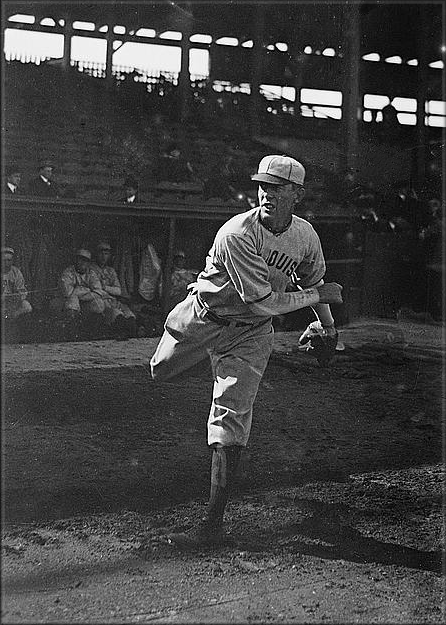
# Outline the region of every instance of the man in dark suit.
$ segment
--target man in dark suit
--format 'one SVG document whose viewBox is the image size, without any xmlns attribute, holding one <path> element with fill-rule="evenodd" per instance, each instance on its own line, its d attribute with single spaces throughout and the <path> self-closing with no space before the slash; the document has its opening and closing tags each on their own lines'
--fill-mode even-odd
<svg viewBox="0 0 446 625">
<path fill-rule="evenodd" d="M 3 190 L 6 195 L 20 194 L 21 173 L 20 169 L 13 165 L 6 167 L 6 182 Z"/>
<path fill-rule="evenodd" d="M 59 187 L 53 178 L 55 168 L 54 164 L 48 161 L 45 161 L 39 166 L 38 175 L 35 179 L 31 180 L 28 186 L 28 194 L 37 197 L 41 197 L 56 198 L 60 197 L 60 191 Z"/>
<path fill-rule="evenodd" d="M 125 180 L 123 184 L 123 195 L 120 195 L 119 202 L 128 204 L 139 203 L 141 202 L 138 189 L 138 181 L 132 176 L 128 176 Z"/>
</svg>

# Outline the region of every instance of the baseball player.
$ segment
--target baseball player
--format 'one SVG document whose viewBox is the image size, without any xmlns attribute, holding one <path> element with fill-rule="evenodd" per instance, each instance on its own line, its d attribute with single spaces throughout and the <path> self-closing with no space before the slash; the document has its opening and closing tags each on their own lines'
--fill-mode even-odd
<svg viewBox="0 0 446 625">
<path fill-rule="evenodd" d="M 107 241 L 102 241 L 97 244 L 95 262 L 91 263 L 90 268 L 96 273 L 99 278 L 103 292 L 104 308 L 104 315 L 106 324 L 113 327 L 127 336 L 136 336 L 136 317 L 127 304 L 118 299 L 122 296 L 122 288 L 116 271 L 110 264 L 112 256 L 112 250 L 110 245 Z"/>
<path fill-rule="evenodd" d="M 168 535 L 169 542 L 177 546 L 189 548 L 214 546 L 224 542 L 223 515 L 233 485 L 243 448 L 247 445 L 251 428 L 253 404 L 273 346 L 272 317 L 305 307 L 313 306 L 322 329 L 318 331 L 309 329 L 304 339 L 315 352 L 328 360 L 336 348 L 337 334 L 329 304 L 342 302 L 342 287 L 335 283 L 324 284 L 325 262 L 319 238 L 311 224 L 293 214 L 294 207 L 304 198 L 304 166 L 289 156 L 271 155 L 260 160 L 257 173 L 251 178 L 258 182 L 258 206 L 231 218 L 219 229 L 207 257 L 205 266 L 183 301 L 176 305 L 166 318 L 164 333 L 150 362 L 154 381 L 171 379 L 209 356 L 213 374 L 213 395 L 208 422 L 207 442 L 211 450 L 211 487 L 206 516 L 191 532 Z M 300 286 L 298 290 L 286 291 L 293 281 Z"/>
<path fill-rule="evenodd" d="M 32 307 L 27 298 L 27 292 L 23 275 L 20 269 L 13 264 L 14 249 L 10 247 L 2 247 L 2 314 L 4 319 L 16 319 L 22 315 L 28 314 L 32 311 Z"/>
</svg>

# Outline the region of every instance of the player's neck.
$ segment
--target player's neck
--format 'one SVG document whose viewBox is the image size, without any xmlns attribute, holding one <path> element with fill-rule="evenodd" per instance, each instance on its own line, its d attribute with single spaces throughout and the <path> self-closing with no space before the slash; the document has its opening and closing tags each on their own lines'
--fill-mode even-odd
<svg viewBox="0 0 446 625">
<path fill-rule="evenodd" d="M 290 227 L 292 220 L 292 215 L 286 217 L 286 219 L 278 220 L 271 219 L 265 218 L 260 217 L 260 222 L 267 230 L 276 235 L 280 234 L 286 231 Z"/>
</svg>

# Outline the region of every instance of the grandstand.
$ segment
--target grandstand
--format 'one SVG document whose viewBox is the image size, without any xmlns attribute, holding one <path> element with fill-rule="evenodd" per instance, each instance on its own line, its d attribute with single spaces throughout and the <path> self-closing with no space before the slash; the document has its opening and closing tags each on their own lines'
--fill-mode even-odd
<svg viewBox="0 0 446 625">
<path fill-rule="evenodd" d="M 32 230 L 47 235 L 49 257 L 57 260 L 53 273 L 63 261 L 63 250 L 92 242 L 99 232 L 117 244 L 122 227 L 134 231 L 136 222 L 157 245 L 163 263 L 168 267 L 173 249 L 179 242 L 191 249 L 191 262 L 200 266 L 216 227 L 232 214 L 246 209 L 255 192 L 249 178 L 261 156 L 273 152 L 283 152 L 302 160 L 308 171 L 308 186 L 303 214 L 312 213 L 326 248 L 334 276 L 352 290 L 347 318 L 366 310 L 382 313 L 382 306 L 361 308 L 360 282 L 364 267 L 360 252 L 345 255 L 343 240 L 353 221 L 352 206 L 345 203 L 342 187 L 346 173 L 353 171 L 357 184 L 372 184 L 384 194 L 397 181 L 408 180 L 420 191 L 429 186 L 440 192 L 441 149 L 446 118 L 442 92 L 441 4 L 356 5 L 323 4 L 188 3 L 188 11 L 182 13 L 176 3 L 132 4 L 134 11 L 115 3 L 13 3 L 5 3 L 2 28 L 64 35 L 63 54 L 58 58 L 29 58 L 17 54 L 3 60 L 4 111 L 2 127 L 3 161 L 16 163 L 26 181 L 35 175 L 37 164 L 44 158 L 55 161 L 63 198 L 45 201 L 25 197 L 3 198 L 7 240 L 20 249 L 20 232 Z M 124 67 L 113 63 L 113 42 L 181 46 L 183 60 L 178 73 L 154 74 L 137 65 Z M 104 64 L 73 61 L 69 53 L 72 36 L 101 38 L 107 45 Z M 226 158 L 231 162 L 233 192 L 229 198 L 208 195 L 206 185 Z M 130 208 L 116 202 L 125 175 L 136 174 L 145 203 Z M 187 61 L 190 48 L 209 51 L 210 71 L 207 76 L 192 76 Z M 178 179 L 161 165 L 175 147 L 190 165 L 192 174 Z M 383 131 L 383 107 L 393 99 L 399 120 L 392 132 Z M 32 291 L 33 254 L 20 253 Z M 32 13 L 34 21 L 21 21 L 15 16 Z M 170 32 L 182 33 L 181 41 L 164 36 Z M 196 41 L 198 33 L 207 33 L 210 42 Z M 139 33 L 150 28 L 155 34 L 149 40 Z M 75 27 L 76 23 L 92 24 L 90 30 Z M 222 44 L 223 38 L 232 38 L 231 46 Z M 63 228 L 64 215 L 71 228 Z"/>
</svg>

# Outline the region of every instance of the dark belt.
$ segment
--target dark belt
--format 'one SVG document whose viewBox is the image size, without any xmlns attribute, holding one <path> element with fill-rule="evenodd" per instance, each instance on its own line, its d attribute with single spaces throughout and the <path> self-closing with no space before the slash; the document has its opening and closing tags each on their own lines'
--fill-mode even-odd
<svg viewBox="0 0 446 625">
<path fill-rule="evenodd" d="M 211 320 L 213 322 L 219 325 L 224 326 L 229 326 L 232 324 L 236 327 L 250 326 L 255 325 L 251 322 L 247 322 L 239 321 L 234 322 L 226 318 L 220 316 L 213 312 L 206 306 L 197 293 L 196 296 L 197 300 L 200 305 L 206 312 L 204 316 Z"/>
</svg>

